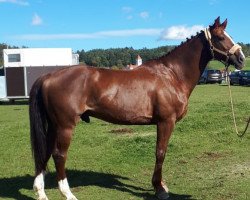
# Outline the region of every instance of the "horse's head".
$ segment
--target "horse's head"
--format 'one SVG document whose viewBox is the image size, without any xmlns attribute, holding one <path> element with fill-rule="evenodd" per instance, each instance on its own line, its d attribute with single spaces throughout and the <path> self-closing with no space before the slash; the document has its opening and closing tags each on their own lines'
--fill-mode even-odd
<svg viewBox="0 0 250 200">
<path fill-rule="evenodd" d="M 206 28 L 204 32 L 205 32 L 206 37 L 210 45 L 211 53 L 214 59 L 218 60 L 226 64 L 226 65 L 230 65 L 230 64 L 235 66 L 235 68 L 240 69 L 244 67 L 245 59 L 245 57 L 242 51 L 241 46 L 235 43 L 232 39 L 226 32 L 225 30 L 227 25 L 227 20 L 225 20 L 221 25 L 219 16 L 215 21 L 213 25 L 208 28 Z"/>
</svg>

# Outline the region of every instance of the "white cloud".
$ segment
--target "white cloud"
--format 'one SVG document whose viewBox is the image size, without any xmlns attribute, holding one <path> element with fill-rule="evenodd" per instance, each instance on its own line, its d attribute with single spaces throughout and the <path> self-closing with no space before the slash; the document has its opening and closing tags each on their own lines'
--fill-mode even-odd
<svg viewBox="0 0 250 200">
<path fill-rule="evenodd" d="M 157 28 L 139 29 L 130 29 L 120 30 L 102 31 L 90 33 L 85 33 L 63 34 L 26 34 L 22 35 L 10 36 L 12 39 L 25 40 L 74 40 L 95 39 L 106 38 L 123 37 L 146 36 L 153 36 L 157 37 L 161 40 L 181 40 L 186 39 L 186 38 L 196 34 L 196 32 L 200 32 L 199 31 L 204 29 L 204 26 L 200 25 L 195 25 L 190 27 L 184 26 L 186 25 L 183 25 L 179 26 L 173 26 L 166 29 Z"/>
<path fill-rule="evenodd" d="M 204 26 L 200 25 L 196 25 L 189 27 L 188 27 L 184 25 L 179 25 L 181 26 L 173 26 L 166 29 L 161 33 L 160 39 L 165 40 L 182 40 L 187 38 L 191 36 L 192 35 L 194 35 L 201 30 L 204 29 Z"/>
<path fill-rule="evenodd" d="M 132 20 L 133 19 L 133 15 L 128 15 L 127 18 L 128 20 Z"/>
<path fill-rule="evenodd" d="M 160 13 L 159 11 L 158 16 L 160 19 L 163 17 L 163 13 L 161 12 Z"/>
<path fill-rule="evenodd" d="M 0 0 L 0 3 L 10 3 L 19 5 L 23 6 L 27 6 L 30 4 L 26 1 L 20 0 Z"/>
<path fill-rule="evenodd" d="M 145 11 L 143 12 L 142 12 L 139 14 L 141 18 L 145 19 L 149 18 L 149 13 Z"/>
<path fill-rule="evenodd" d="M 139 36 L 152 36 L 159 35 L 162 30 L 163 29 L 132 29 L 128 30 L 119 30 L 107 31 L 97 32 L 96 35 L 100 35 L 109 37 L 110 36 L 122 37 Z"/>
<path fill-rule="evenodd" d="M 122 12 L 126 17 L 126 19 L 130 20 L 134 18 L 134 16 L 137 16 L 138 18 L 138 16 L 143 19 L 148 19 L 149 17 L 149 12 L 145 11 L 139 13 L 135 13 L 133 8 L 128 6 L 124 6 L 123 8 L 122 6 Z"/>
<path fill-rule="evenodd" d="M 123 8 L 122 6 L 122 11 L 125 13 L 131 13 L 133 9 L 133 8 L 128 6 L 124 6 Z"/>
<path fill-rule="evenodd" d="M 37 14 L 35 13 L 32 18 L 32 20 L 31 24 L 35 26 L 41 25 L 43 22 L 42 18 Z"/>
<path fill-rule="evenodd" d="M 218 3 L 218 0 L 209 0 L 209 5 L 213 6 L 214 5 Z"/>
<path fill-rule="evenodd" d="M 117 30 L 107 31 L 103 31 L 92 33 L 69 34 L 29 34 L 13 36 L 11 38 L 22 40 L 54 40 L 73 39 L 95 39 L 104 38 L 123 37 L 143 36 L 159 36 L 163 29 L 130 29 L 126 30 Z"/>
<path fill-rule="evenodd" d="M 123 8 L 122 6 L 122 12 L 126 15 L 126 19 L 128 20 L 132 20 L 133 18 L 132 11 L 133 13 L 133 8 L 128 6 L 124 6 Z"/>
</svg>

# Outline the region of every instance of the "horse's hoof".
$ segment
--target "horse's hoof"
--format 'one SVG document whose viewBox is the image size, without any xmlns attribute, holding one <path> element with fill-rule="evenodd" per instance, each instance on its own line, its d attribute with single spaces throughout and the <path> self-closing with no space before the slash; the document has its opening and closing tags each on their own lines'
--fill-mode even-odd
<svg viewBox="0 0 250 200">
<path fill-rule="evenodd" d="M 49 199 L 45 196 L 44 197 L 40 197 L 36 199 L 38 200 L 47 200 Z"/>
<path fill-rule="evenodd" d="M 78 200 L 78 199 L 74 197 L 75 198 L 70 197 L 72 198 L 67 198 L 67 200 Z"/>
<path fill-rule="evenodd" d="M 68 196 L 67 200 L 79 200 L 73 195 L 69 197 Z"/>
<path fill-rule="evenodd" d="M 44 191 L 45 190 L 36 190 L 37 196 L 38 194 L 37 200 L 48 200 L 48 199 Z"/>
<path fill-rule="evenodd" d="M 169 194 L 170 193 L 166 192 L 166 190 L 162 188 L 163 189 L 161 189 L 155 193 L 156 197 L 161 200 L 167 200 L 169 198 Z"/>
</svg>

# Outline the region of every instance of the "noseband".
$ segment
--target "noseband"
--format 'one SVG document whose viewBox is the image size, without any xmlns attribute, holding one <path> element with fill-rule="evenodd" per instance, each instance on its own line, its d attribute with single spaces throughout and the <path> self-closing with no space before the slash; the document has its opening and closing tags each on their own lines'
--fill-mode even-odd
<svg viewBox="0 0 250 200">
<path fill-rule="evenodd" d="M 242 49 L 241 45 L 235 44 L 226 52 L 223 51 L 213 46 L 211 39 L 212 38 L 211 35 L 209 28 L 205 28 L 204 33 L 206 38 L 209 43 L 211 55 L 212 55 L 212 59 L 214 59 L 214 53 L 216 52 L 224 56 L 225 56 L 226 59 L 224 60 L 220 60 L 227 66 L 229 66 L 229 59 L 231 55 L 232 55 L 238 50 Z"/>
</svg>

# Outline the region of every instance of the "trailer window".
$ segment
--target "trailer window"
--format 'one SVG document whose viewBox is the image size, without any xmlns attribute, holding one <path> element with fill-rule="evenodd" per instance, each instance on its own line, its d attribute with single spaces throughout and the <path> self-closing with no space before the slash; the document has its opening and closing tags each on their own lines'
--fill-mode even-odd
<svg viewBox="0 0 250 200">
<path fill-rule="evenodd" d="M 9 54 L 8 57 L 8 62 L 20 62 L 21 60 L 20 54 Z"/>
</svg>

